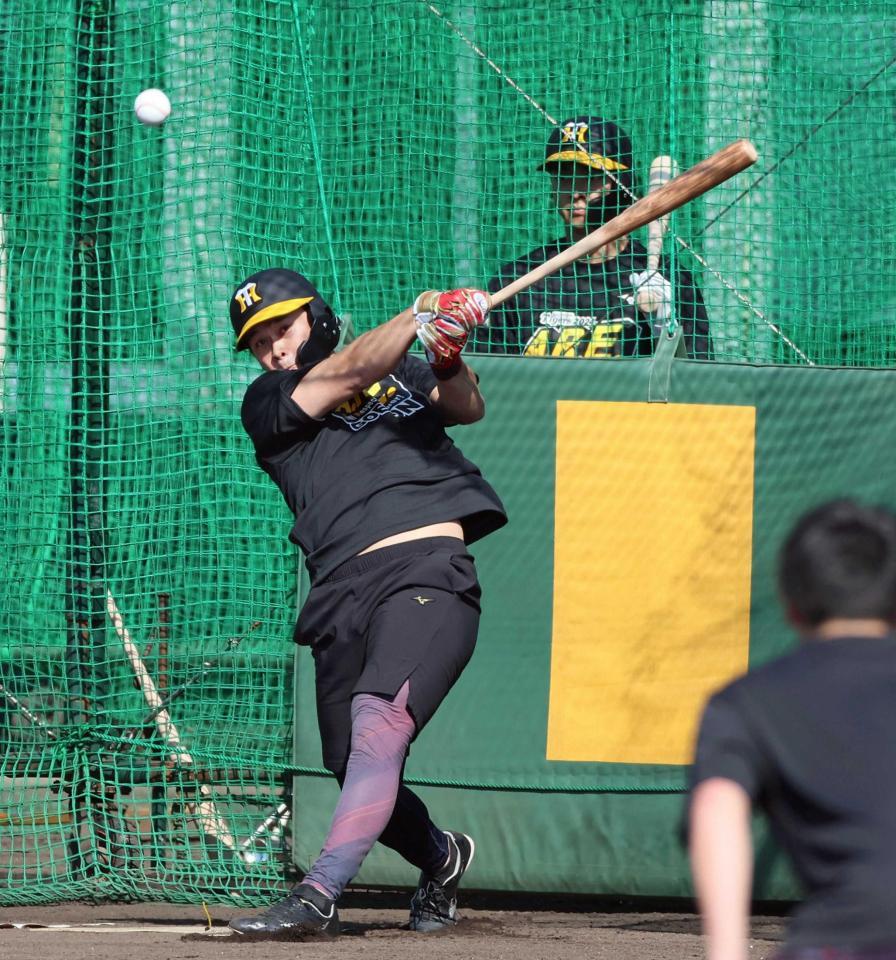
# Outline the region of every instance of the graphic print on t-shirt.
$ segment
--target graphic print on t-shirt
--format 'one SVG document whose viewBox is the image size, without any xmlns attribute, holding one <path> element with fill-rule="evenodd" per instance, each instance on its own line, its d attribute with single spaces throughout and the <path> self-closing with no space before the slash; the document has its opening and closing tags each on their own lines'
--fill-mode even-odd
<svg viewBox="0 0 896 960">
<path fill-rule="evenodd" d="M 525 356 L 582 357 L 611 357 L 619 354 L 619 341 L 625 326 L 636 327 L 635 320 L 623 315 L 609 320 L 592 316 L 581 316 L 571 311 L 551 310 L 542 312 L 538 318 L 538 324 L 521 352 Z"/>
<path fill-rule="evenodd" d="M 339 405 L 332 413 L 350 427 L 354 431 L 360 430 L 383 417 L 389 415 L 404 417 L 411 416 L 423 408 L 423 404 L 414 399 L 410 391 L 395 376 L 390 374 L 370 386 L 360 393 Z"/>
</svg>

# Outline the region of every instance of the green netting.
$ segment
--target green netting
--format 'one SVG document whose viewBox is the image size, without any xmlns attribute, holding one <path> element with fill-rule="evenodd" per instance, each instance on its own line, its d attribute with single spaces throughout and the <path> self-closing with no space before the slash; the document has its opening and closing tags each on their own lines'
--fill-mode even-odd
<svg viewBox="0 0 896 960">
<path fill-rule="evenodd" d="M 896 155 L 892 37 L 896 4 L 859 2 L 611 0 L 471 0 L 431 4 L 422 0 L 171 2 L 145 0 L 6 0 L 0 11 L 0 397 L 3 574 L 0 601 L 0 898 L 9 903 L 96 895 L 263 901 L 289 878 L 291 826 L 276 815 L 287 805 L 293 717 L 291 624 L 299 559 L 286 540 L 289 512 L 255 465 L 238 420 L 239 400 L 256 370 L 232 349 L 225 300 L 243 274 L 276 263 L 303 269 L 359 332 L 398 312 L 421 288 L 487 284 L 503 264 L 564 235 L 546 174 L 538 170 L 552 126 L 576 114 L 598 114 L 618 121 L 633 139 L 634 191 L 643 194 L 652 157 L 670 153 L 683 169 L 737 137 L 751 138 L 761 154 L 757 166 L 673 215 L 665 250 L 671 273 L 684 268 L 703 293 L 716 362 L 881 367 L 895 363 L 894 206 L 886 188 Z M 165 127 L 138 125 L 130 108 L 137 93 L 150 85 L 165 88 L 175 108 Z M 137 685 L 126 642 L 131 640 L 168 711 L 162 713 Z M 487 348 L 499 353 L 517 349 L 495 324 Z"/>
</svg>

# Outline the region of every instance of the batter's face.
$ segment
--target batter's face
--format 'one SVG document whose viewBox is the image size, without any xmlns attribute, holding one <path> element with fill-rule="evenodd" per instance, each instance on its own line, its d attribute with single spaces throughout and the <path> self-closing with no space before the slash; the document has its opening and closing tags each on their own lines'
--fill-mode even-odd
<svg viewBox="0 0 896 960">
<path fill-rule="evenodd" d="M 601 170 L 577 163 L 556 166 L 550 172 L 554 197 L 560 214 L 566 223 L 575 231 L 586 231 L 587 206 L 613 190 L 614 185 Z"/>
<path fill-rule="evenodd" d="M 302 307 L 290 313 L 261 323 L 250 333 L 248 344 L 249 349 L 264 369 L 270 371 L 297 369 L 297 355 L 310 336 L 310 315 L 306 307 Z"/>
</svg>

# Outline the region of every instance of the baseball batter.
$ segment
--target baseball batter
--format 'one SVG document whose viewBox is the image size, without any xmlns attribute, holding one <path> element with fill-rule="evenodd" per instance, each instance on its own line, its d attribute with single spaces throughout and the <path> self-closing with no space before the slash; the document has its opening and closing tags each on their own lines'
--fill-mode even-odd
<svg viewBox="0 0 896 960">
<path fill-rule="evenodd" d="M 304 552 L 312 586 L 295 625 L 295 642 L 309 646 L 315 663 L 318 716 L 324 762 L 343 788 L 321 855 L 290 895 L 259 915 L 231 921 L 231 929 L 248 936 L 287 939 L 338 933 L 337 901 L 377 839 L 393 849 L 421 871 L 411 904 L 410 929 L 423 932 L 438 931 L 456 922 L 456 889 L 475 852 L 471 837 L 436 827 L 419 797 L 401 783 L 411 741 L 427 723 L 466 665 L 476 642 L 481 587 L 467 545 L 503 526 L 507 517 L 496 493 L 445 433 L 445 425 L 473 423 L 485 414 L 477 378 L 460 356 L 469 333 L 485 321 L 489 302 L 481 291 L 427 292 L 410 308 L 335 353 L 341 323 L 305 276 L 279 267 L 255 273 L 238 286 L 229 303 L 237 350 L 250 350 L 265 372 L 246 390 L 241 420 L 253 443 L 258 463 L 278 486 L 296 518 L 290 537 Z M 417 337 L 425 345 L 428 362 L 406 353 Z"/>
</svg>

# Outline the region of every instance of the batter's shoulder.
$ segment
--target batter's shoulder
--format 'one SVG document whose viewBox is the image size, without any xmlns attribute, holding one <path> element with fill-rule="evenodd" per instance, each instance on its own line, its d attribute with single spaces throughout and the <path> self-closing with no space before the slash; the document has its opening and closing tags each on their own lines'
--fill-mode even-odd
<svg viewBox="0 0 896 960">
<path fill-rule="evenodd" d="M 243 418 L 260 404 L 266 401 L 278 388 L 278 382 L 273 372 L 267 371 L 256 378 L 247 388 L 244 394 L 241 406 Z"/>
<path fill-rule="evenodd" d="M 241 421 L 244 429 L 258 447 L 268 441 L 271 436 L 288 432 L 303 427 L 310 420 L 291 399 L 291 394 L 305 373 L 304 369 L 296 371 L 269 371 L 262 374 L 247 387 L 241 406 Z"/>
</svg>

